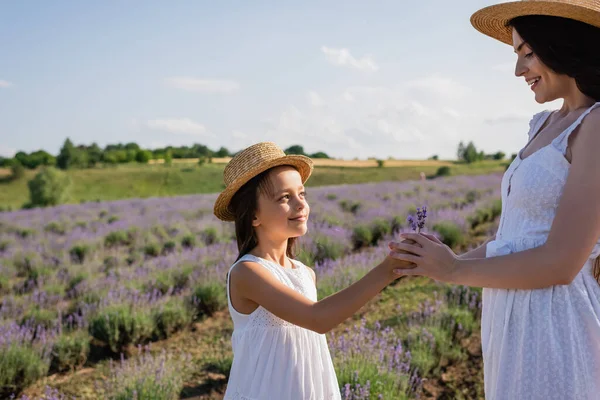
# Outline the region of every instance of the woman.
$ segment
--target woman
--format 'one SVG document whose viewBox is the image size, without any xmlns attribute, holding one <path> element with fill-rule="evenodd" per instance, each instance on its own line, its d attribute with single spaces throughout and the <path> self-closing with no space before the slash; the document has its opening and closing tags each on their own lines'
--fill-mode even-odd
<svg viewBox="0 0 600 400">
<path fill-rule="evenodd" d="M 495 237 L 470 253 L 458 256 L 440 242 L 417 234 L 402 235 L 418 244 L 391 243 L 393 257 L 416 264 L 417 268 L 396 271 L 403 275 L 424 275 L 451 283 L 483 287 L 482 340 L 486 399 L 578 399 L 600 399 L 600 60 L 600 0 L 525 0 L 485 8 L 474 14 L 471 21 L 478 30 L 513 47 L 517 57 L 515 74 L 529 84 L 539 104 L 563 98 L 562 109 L 536 114 L 530 123 L 529 140 L 505 173 L 502 183 L 503 206 L 499 229 Z"/>
</svg>

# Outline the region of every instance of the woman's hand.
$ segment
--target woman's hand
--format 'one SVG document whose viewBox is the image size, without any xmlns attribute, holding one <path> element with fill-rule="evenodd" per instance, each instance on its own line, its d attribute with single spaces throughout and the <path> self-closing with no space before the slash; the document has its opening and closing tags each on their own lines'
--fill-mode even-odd
<svg viewBox="0 0 600 400">
<path fill-rule="evenodd" d="M 399 275 L 424 275 L 440 281 L 451 282 L 459 264 L 459 259 L 455 253 L 447 246 L 434 236 L 427 234 L 404 233 L 400 235 L 403 238 L 413 240 L 415 244 L 399 242 L 390 242 L 388 247 L 392 250 L 389 257 L 411 263 L 416 264 L 416 268 L 406 269 L 395 269 L 394 272 Z"/>
</svg>

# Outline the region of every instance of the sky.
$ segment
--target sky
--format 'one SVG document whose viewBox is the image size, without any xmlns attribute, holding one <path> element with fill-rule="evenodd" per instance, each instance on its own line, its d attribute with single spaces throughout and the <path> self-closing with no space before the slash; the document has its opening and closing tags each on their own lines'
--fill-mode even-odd
<svg viewBox="0 0 600 400">
<path fill-rule="evenodd" d="M 192 1 L 176 0 L 32 1 L 0 1 L 0 156 L 10 156 L 20 150 L 28 152 L 42 149 L 56 155 L 67 136 L 76 144 L 107 144 L 135 142 L 146 148 L 199 144 L 236 151 L 259 141 L 273 141 L 283 148 L 300 143 L 308 153 L 323 151 L 336 158 L 371 158 L 422 159 L 434 155 L 453 160 L 459 141 L 472 142 L 487 153 L 502 151 L 510 155 L 524 146 L 532 114 L 561 104 L 537 104 L 525 80 L 514 76 L 515 55 L 511 47 L 478 33 L 468 21 L 473 12 L 495 2 L 470 0 L 370 1 Z"/>
</svg>

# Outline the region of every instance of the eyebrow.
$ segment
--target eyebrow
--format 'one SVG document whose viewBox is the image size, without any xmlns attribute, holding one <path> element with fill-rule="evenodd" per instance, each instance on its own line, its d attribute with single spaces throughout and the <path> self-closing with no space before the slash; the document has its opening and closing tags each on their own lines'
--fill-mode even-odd
<svg viewBox="0 0 600 400">
<path fill-rule="evenodd" d="M 275 192 L 273 196 L 275 198 L 279 197 L 280 195 L 284 193 L 293 191 L 293 188 L 285 188 Z M 299 190 L 305 190 L 305 188 L 303 185 L 296 188 Z"/>
</svg>

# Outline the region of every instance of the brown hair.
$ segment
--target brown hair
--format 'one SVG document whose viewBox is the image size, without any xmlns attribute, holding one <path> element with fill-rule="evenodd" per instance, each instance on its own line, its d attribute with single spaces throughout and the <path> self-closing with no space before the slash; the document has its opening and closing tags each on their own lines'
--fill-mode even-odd
<svg viewBox="0 0 600 400">
<path fill-rule="evenodd" d="M 599 284 L 600 284 L 600 256 L 598 257 L 597 257 L 594 264 L 593 273 L 594 278 L 596 279 Z"/>
<path fill-rule="evenodd" d="M 268 195 L 272 194 L 273 188 L 269 176 L 269 172 L 274 168 L 271 168 L 254 177 L 241 187 L 232 198 L 229 207 L 235 216 L 235 230 L 239 254 L 236 261 L 256 247 L 258 244 L 258 239 L 252 223 L 258 208 L 258 197 L 260 193 L 264 193 Z M 286 254 L 289 258 L 294 258 L 294 246 L 297 238 L 288 238 Z"/>
</svg>

